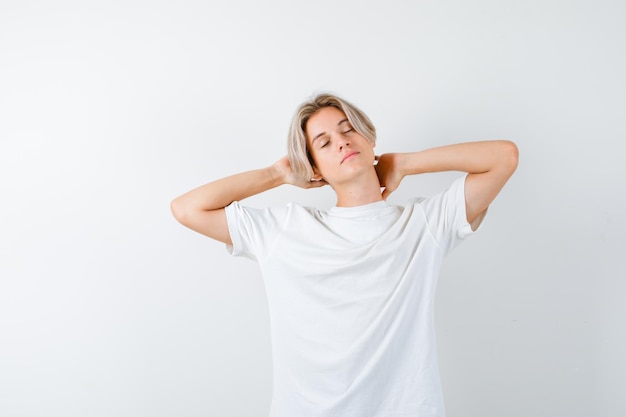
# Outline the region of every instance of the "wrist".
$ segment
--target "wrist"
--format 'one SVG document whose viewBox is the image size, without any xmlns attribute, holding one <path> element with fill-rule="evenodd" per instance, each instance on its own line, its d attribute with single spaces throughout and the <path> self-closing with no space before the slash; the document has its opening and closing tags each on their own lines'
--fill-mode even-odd
<svg viewBox="0 0 626 417">
<path fill-rule="evenodd" d="M 395 153 L 393 162 L 397 172 L 398 172 L 403 176 L 411 175 L 413 173 L 411 169 L 409 154 L 405 153 Z"/>
<path fill-rule="evenodd" d="M 422 164 L 421 152 L 412 152 L 410 153 L 399 153 L 397 157 L 398 171 L 404 176 L 420 174 L 426 172 L 427 172 L 423 163 Z"/>
<path fill-rule="evenodd" d="M 285 178 L 283 171 L 278 165 L 278 163 L 274 163 L 265 169 L 266 172 L 273 186 L 278 186 L 286 183 Z"/>
</svg>

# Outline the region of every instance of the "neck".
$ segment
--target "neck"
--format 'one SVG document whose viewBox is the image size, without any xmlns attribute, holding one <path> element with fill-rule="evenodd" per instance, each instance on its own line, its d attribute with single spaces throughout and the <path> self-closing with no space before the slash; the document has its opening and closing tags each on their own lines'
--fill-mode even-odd
<svg viewBox="0 0 626 417">
<path fill-rule="evenodd" d="M 380 185 L 375 169 L 373 168 L 349 183 L 341 184 L 333 184 L 337 197 L 336 207 L 353 207 L 373 203 L 382 200 Z"/>
</svg>

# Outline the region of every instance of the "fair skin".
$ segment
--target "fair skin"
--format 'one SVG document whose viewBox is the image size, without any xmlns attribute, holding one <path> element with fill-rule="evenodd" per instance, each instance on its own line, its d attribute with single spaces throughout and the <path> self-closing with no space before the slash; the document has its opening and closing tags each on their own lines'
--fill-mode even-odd
<svg viewBox="0 0 626 417">
<path fill-rule="evenodd" d="M 374 165 L 375 158 L 374 145 L 353 129 L 343 112 L 333 107 L 328 107 L 320 110 L 312 115 L 307 122 L 305 132 L 307 137 L 308 147 L 315 163 L 314 170 L 314 179 L 326 181 L 334 190 L 337 196 L 337 206 L 342 207 L 356 206 L 371 203 L 382 199 L 379 182 Z"/>
<path fill-rule="evenodd" d="M 172 201 L 171 208 L 176 219 L 185 226 L 209 237 L 228 244 L 233 244 L 228 229 L 224 207 L 235 202 L 284 184 L 289 184 L 304 188 L 312 188 L 330 185 L 337 195 L 337 207 L 353 207 L 386 199 L 399 185 L 405 176 L 431 172 L 452 171 L 466 172 L 465 195 L 467 221 L 471 224 L 481 216 L 498 194 L 518 166 L 518 149 L 512 141 L 500 140 L 460 143 L 409 153 L 388 153 L 377 157 L 374 153 L 374 145 L 352 128 L 343 112 L 333 107 L 327 107 L 316 112 L 309 119 L 305 127 L 308 145 L 315 164 L 315 176 L 310 182 L 295 176 L 286 156 L 268 167 L 236 174 L 193 189 Z"/>
</svg>

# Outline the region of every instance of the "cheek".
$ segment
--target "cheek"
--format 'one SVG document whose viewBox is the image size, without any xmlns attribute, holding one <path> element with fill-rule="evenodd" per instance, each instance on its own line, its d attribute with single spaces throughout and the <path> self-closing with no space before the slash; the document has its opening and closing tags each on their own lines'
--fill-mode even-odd
<svg viewBox="0 0 626 417">
<path fill-rule="evenodd" d="M 332 164 L 325 155 L 323 151 L 319 151 L 313 154 L 312 155 L 314 161 L 313 168 L 315 172 L 319 173 L 323 176 L 329 174 L 332 170 Z"/>
</svg>

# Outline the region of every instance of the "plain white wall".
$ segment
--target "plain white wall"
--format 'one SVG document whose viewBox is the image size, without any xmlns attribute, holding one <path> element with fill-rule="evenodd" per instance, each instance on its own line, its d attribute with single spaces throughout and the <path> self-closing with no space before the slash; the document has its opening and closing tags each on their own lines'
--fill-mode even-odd
<svg viewBox="0 0 626 417">
<path fill-rule="evenodd" d="M 449 417 L 625 416 L 626 410 L 625 266 L 624 254 L 626 170 L 623 162 L 626 83 L 626 3 L 619 1 L 278 1 L 5 1 L 0 7 L 0 416 L 266 416 L 271 393 L 271 351 L 266 300 L 261 278 L 255 263 L 227 255 L 223 246 L 179 226 L 169 212 L 169 200 L 191 188 L 229 174 L 270 164 L 284 153 L 287 128 L 296 105 L 316 91 L 333 91 L 351 100 L 369 114 L 379 129 L 378 152 L 407 151 L 462 141 L 501 138 L 516 140 L 521 152 L 520 168 L 492 207 L 480 232 L 450 255 L 441 277 L 437 305 L 437 328 L 443 382 Z M 290 200 L 322 207 L 333 205 L 331 190 L 301 190 L 286 186 L 247 200 L 250 205 L 282 204 Z M 430 194 L 445 187 L 457 172 L 407 178 L 389 201 Z"/>
</svg>

